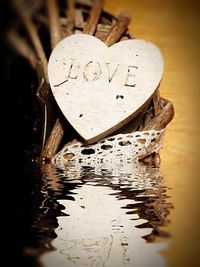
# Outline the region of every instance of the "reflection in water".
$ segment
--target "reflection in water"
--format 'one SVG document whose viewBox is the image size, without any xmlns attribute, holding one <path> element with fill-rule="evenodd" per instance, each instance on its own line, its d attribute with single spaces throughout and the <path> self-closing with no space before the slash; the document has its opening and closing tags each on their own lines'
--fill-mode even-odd
<svg viewBox="0 0 200 267">
<path fill-rule="evenodd" d="M 162 185 L 162 177 L 158 169 L 148 167 L 141 165 L 128 164 L 125 168 L 111 169 L 95 169 L 90 167 L 74 166 L 56 168 L 54 165 L 43 165 L 43 170 L 44 174 L 43 178 L 44 182 L 43 192 L 44 200 L 40 208 L 43 212 L 39 220 L 35 221 L 35 225 L 37 229 L 49 229 L 51 224 L 53 231 L 43 239 L 46 245 L 46 253 L 41 257 L 41 261 L 44 267 L 75 266 L 106 266 L 111 267 L 134 266 L 139 267 L 152 266 L 157 267 L 165 266 L 165 262 L 158 251 L 167 245 L 164 243 L 152 243 L 157 236 L 167 236 L 167 233 L 161 231 L 160 228 L 168 223 L 167 216 L 172 205 L 166 202 L 166 190 Z M 53 215 L 55 220 L 48 220 Z"/>
</svg>

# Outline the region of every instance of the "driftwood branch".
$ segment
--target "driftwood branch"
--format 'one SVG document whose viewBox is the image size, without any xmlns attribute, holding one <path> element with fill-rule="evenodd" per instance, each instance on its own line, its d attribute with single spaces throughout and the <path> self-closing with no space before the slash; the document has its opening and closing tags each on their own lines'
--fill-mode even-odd
<svg viewBox="0 0 200 267">
<path fill-rule="evenodd" d="M 153 97 L 152 101 L 153 99 L 154 111 L 154 115 L 156 116 L 159 112 L 161 109 L 161 99 L 159 91 L 158 87 L 153 96 Z"/>
<path fill-rule="evenodd" d="M 130 16 L 128 14 L 124 13 L 119 16 L 117 21 L 111 29 L 111 31 L 110 32 L 105 40 L 105 44 L 108 46 L 110 46 L 119 41 L 122 36 L 127 29 L 128 26 L 131 20 Z"/>
<path fill-rule="evenodd" d="M 152 118 L 150 122 L 142 129 L 144 131 L 153 129 L 158 130 L 164 129 L 173 118 L 174 114 L 174 110 L 173 105 L 170 101 L 167 101 L 167 103 L 165 105 L 154 118 Z"/>
<path fill-rule="evenodd" d="M 67 16 L 67 27 L 68 35 L 69 35 L 73 34 L 74 30 L 75 18 L 75 4 L 74 0 L 68 0 L 66 1 L 68 6 L 66 14 Z"/>
<path fill-rule="evenodd" d="M 144 117 L 143 123 L 141 123 L 140 127 L 140 131 L 141 130 L 151 121 L 154 116 L 157 116 L 157 113 L 158 115 L 161 109 L 161 99 L 158 87 L 157 89 L 153 95 L 152 100 L 149 107 L 147 112 L 146 113 Z"/>
<path fill-rule="evenodd" d="M 170 101 L 162 99 L 161 99 L 159 94 L 157 94 L 157 97 L 159 97 L 160 107 L 159 106 L 159 111 L 157 111 L 157 114 L 147 123 L 145 127 L 143 127 L 142 131 L 150 130 L 154 129 L 155 130 L 160 130 L 165 129 L 165 128 L 173 118 L 174 116 L 174 109 L 173 105 Z M 160 167 L 160 157 L 159 153 L 154 153 L 152 154 L 147 156 L 141 160 L 144 163 L 148 165 L 153 166 L 157 168 Z M 165 105 L 161 110 L 161 102 L 165 103 Z"/>
<path fill-rule="evenodd" d="M 45 160 L 50 160 L 56 153 L 62 139 L 64 134 L 63 128 L 61 123 L 59 119 L 57 119 L 50 136 L 46 144 L 42 153 L 42 158 L 45 162 Z"/>
<path fill-rule="evenodd" d="M 94 34 L 100 17 L 103 5 L 103 1 L 101 0 L 95 0 L 95 1 L 92 8 L 87 21 L 84 29 L 83 32 L 84 33 L 92 35 Z"/>
<path fill-rule="evenodd" d="M 60 24 L 59 13 L 58 9 L 57 0 L 47 0 L 46 3 L 49 20 L 49 25 L 51 41 L 51 44 L 52 50 L 56 45 L 61 39 L 61 29 Z"/>
<path fill-rule="evenodd" d="M 61 32 L 59 14 L 57 2 L 57 0 L 47 0 L 46 4 L 49 18 L 49 22 L 50 32 L 51 42 L 52 50 L 56 45 L 61 39 Z M 64 131 L 61 123 L 59 119 L 60 118 L 58 118 L 55 123 L 48 139 L 42 152 L 42 158 L 49 159 L 51 159 L 56 153 L 62 140 L 64 133 Z"/>
</svg>

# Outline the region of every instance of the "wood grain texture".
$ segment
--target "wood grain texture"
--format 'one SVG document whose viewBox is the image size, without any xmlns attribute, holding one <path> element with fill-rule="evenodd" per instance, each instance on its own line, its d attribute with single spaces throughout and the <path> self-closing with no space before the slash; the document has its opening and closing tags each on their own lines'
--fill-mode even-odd
<svg viewBox="0 0 200 267">
<path fill-rule="evenodd" d="M 85 26 L 83 32 L 84 33 L 92 35 L 94 34 L 100 17 L 103 6 L 103 1 L 101 0 L 95 0 L 89 16 Z"/>
<path fill-rule="evenodd" d="M 51 42 L 52 50 L 56 45 L 61 39 L 61 29 L 59 15 L 57 0 L 46 0 L 46 3 L 49 20 L 49 26 L 50 32 Z"/>
<path fill-rule="evenodd" d="M 154 129 L 157 130 L 161 130 L 165 128 L 170 122 L 173 119 L 174 115 L 174 110 L 173 105 L 172 103 L 168 101 L 160 112 L 158 112 L 156 116 L 152 118 L 142 130 L 150 130 Z"/>
<path fill-rule="evenodd" d="M 49 137 L 45 146 L 42 152 L 41 159 L 44 161 L 49 160 L 56 154 L 64 133 L 62 125 L 59 119 L 57 119 L 52 130 L 50 137 Z"/>
<path fill-rule="evenodd" d="M 52 49 L 54 48 L 61 39 L 62 37 L 61 32 L 61 28 L 59 16 L 59 10 L 57 0 L 47 0 L 46 3 L 48 13 L 49 23 L 49 28 L 51 41 L 51 45 Z M 50 159 L 55 155 L 62 140 L 64 134 L 63 127 L 61 123 L 59 118 L 57 118 L 49 137 L 46 143 L 46 138 L 45 140 L 45 145 L 42 151 L 41 156 L 42 159 Z M 48 113 L 47 116 L 49 115 Z M 47 122 L 47 117 L 46 120 Z"/>
<path fill-rule="evenodd" d="M 67 9 L 66 14 L 67 20 L 67 24 L 66 26 L 68 30 L 68 35 L 73 34 L 74 30 L 75 16 L 75 1 L 73 0 L 68 0 L 66 1 L 67 5 Z"/>
<path fill-rule="evenodd" d="M 113 27 L 112 27 L 110 32 L 105 40 L 105 44 L 108 46 L 110 46 L 119 41 L 124 32 L 126 31 L 129 24 L 131 20 L 131 17 L 126 13 L 122 13 L 118 18 L 117 22 L 115 23 Z"/>
</svg>

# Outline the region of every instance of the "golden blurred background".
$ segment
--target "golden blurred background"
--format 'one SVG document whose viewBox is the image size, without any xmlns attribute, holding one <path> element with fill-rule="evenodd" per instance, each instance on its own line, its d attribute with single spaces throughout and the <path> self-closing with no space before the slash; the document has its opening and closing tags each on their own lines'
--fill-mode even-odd
<svg viewBox="0 0 200 267">
<path fill-rule="evenodd" d="M 165 69 L 163 78 L 160 87 L 161 96 L 172 101 L 175 109 L 175 116 L 172 122 L 168 126 L 166 130 L 164 145 L 161 154 L 161 170 L 164 176 L 164 183 L 168 189 L 167 193 L 170 197 L 169 201 L 174 206 L 169 216 L 170 224 L 164 229 L 171 233 L 171 237 L 169 243 L 169 247 L 161 252 L 166 256 L 167 262 L 169 267 L 196 267 L 200 266 L 200 211 L 199 205 L 200 183 L 199 171 L 200 159 L 199 115 L 200 81 L 200 1 L 184 1 L 170 0 L 166 1 L 152 0 L 105 0 L 105 10 L 115 15 L 119 15 L 121 12 L 126 11 L 131 15 L 132 21 L 129 27 L 130 32 L 138 39 L 146 39 L 156 44 L 161 50 L 164 56 L 165 64 Z"/>
</svg>

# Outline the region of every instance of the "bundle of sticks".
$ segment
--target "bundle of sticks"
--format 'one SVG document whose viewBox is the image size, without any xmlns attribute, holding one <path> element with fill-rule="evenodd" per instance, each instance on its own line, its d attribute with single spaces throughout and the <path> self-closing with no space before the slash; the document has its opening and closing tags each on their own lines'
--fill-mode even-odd
<svg viewBox="0 0 200 267">
<path fill-rule="evenodd" d="M 65 37 L 75 33 L 81 32 L 93 35 L 105 42 L 108 47 L 121 40 L 135 38 L 129 34 L 127 29 L 131 19 L 127 13 L 122 13 L 117 18 L 103 10 L 103 0 L 95 0 L 92 2 L 84 1 L 67 0 L 61 4 L 56 0 L 36 1 L 22 1 L 12 0 L 12 6 L 19 19 L 17 24 L 8 30 L 7 35 L 8 41 L 19 54 L 27 59 L 33 69 L 37 72 L 38 82 L 38 86 L 36 93 L 39 101 L 43 106 L 44 117 L 43 124 L 41 152 L 39 158 L 42 163 L 50 161 L 55 155 L 59 149 L 64 136 L 68 134 L 67 132 L 66 121 L 62 121 L 60 112 L 53 105 L 50 109 L 52 98 L 47 72 L 47 62 L 51 52 L 58 42 Z M 172 119 L 174 114 L 173 104 L 168 100 L 161 98 L 159 92 L 158 88 L 154 94 L 151 101 L 137 117 L 125 127 L 132 127 L 134 131 L 155 130 L 160 130 L 165 128 Z M 154 153 L 147 158 L 146 162 L 154 162 L 155 166 L 159 156 Z M 45 29 L 49 40 L 43 40 L 44 36 L 41 33 L 41 29 Z M 53 116 L 55 118 L 53 124 L 48 124 L 49 116 Z"/>
</svg>

